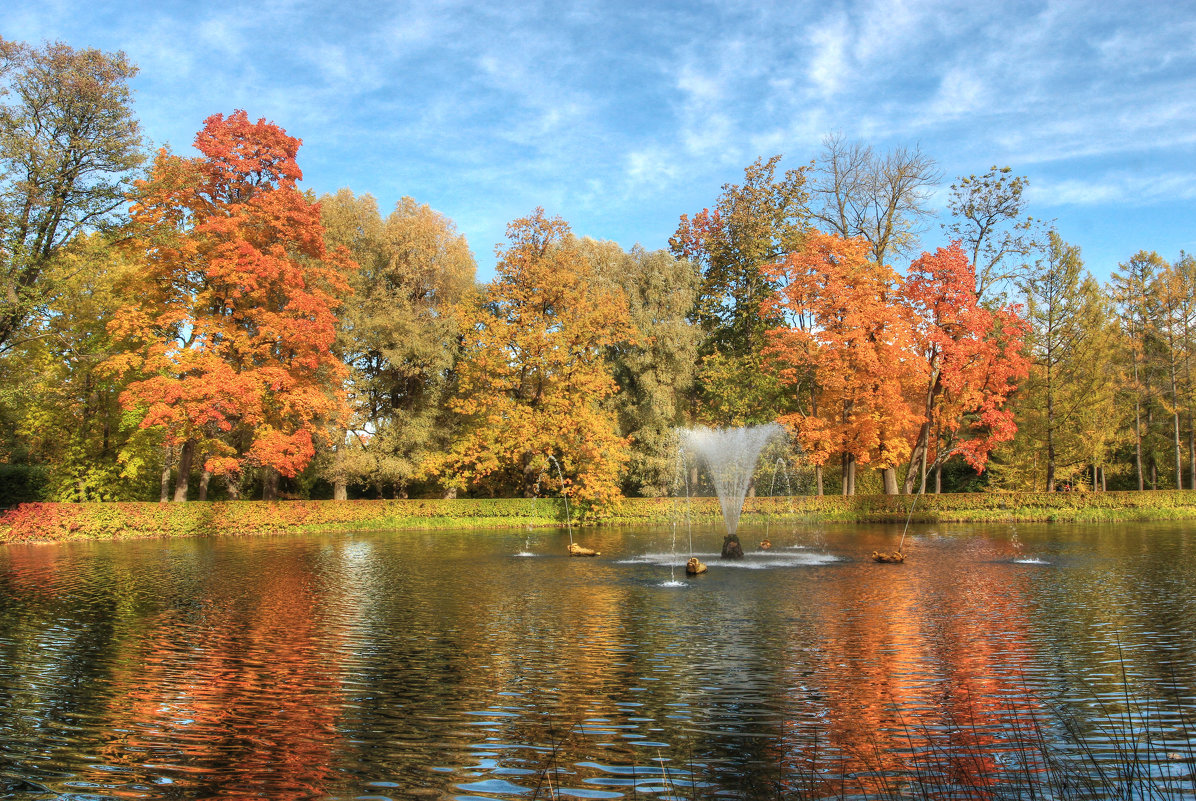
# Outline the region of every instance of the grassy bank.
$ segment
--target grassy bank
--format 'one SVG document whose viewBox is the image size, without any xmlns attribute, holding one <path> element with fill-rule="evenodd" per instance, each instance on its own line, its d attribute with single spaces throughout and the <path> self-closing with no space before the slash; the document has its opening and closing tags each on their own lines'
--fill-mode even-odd
<svg viewBox="0 0 1196 801">
<path fill-rule="evenodd" d="M 275 534 L 303 531 L 464 528 L 480 530 L 564 525 L 564 504 L 558 499 L 450 500 L 227 502 L 171 504 L 145 503 L 25 504 L 0 516 L 0 542 L 35 542 L 188 536 Z M 913 522 L 1097 522 L 1196 519 L 1196 490 L 1110 493 L 999 493 L 910 496 L 839 496 L 747 499 L 742 519 L 746 523 L 785 519 L 813 522 L 903 522 L 908 514 Z M 696 498 L 689 501 L 670 499 L 627 499 L 615 507 L 573 522 L 589 525 L 667 524 L 688 515 L 695 522 L 715 521 L 722 515 L 716 499 Z"/>
</svg>

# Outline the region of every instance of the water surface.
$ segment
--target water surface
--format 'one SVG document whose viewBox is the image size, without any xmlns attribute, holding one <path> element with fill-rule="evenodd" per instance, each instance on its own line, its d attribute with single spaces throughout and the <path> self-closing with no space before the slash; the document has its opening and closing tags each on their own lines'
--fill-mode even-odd
<svg viewBox="0 0 1196 801">
<path fill-rule="evenodd" d="M 748 558 L 736 564 L 718 560 L 721 533 L 694 529 L 692 548 L 711 571 L 688 579 L 689 532 L 660 529 L 573 531 L 578 540 L 603 552 L 594 559 L 567 558 L 565 531 L 415 532 L 0 547 L 0 797 L 29 798 L 484 798 L 775 797 L 776 793 L 876 797 L 939 775 L 943 787 L 1015 787 L 1032 771 L 1057 771 L 1026 751 L 1027 740 L 1079 765 L 1126 763 L 1126 740 L 1151 744 L 1134 761 L 1165 789 L 1190 788 L 1196 688 L 1196 573 L 1191 535 L 1179 524 L 1124 526 L 914 526 L 906 565 L 877 565 L 867 557 L 874 548 L 893 549 L 901 527 L 770 527 L 771 551 L 754 549 L 764 530 L 740 529 Z"/>
</svg>

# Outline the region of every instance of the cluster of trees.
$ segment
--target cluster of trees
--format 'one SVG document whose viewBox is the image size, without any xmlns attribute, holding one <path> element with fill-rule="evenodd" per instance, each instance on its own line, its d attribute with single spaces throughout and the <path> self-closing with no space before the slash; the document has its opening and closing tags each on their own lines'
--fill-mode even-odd
<svg viewBox="0 0 1196 801">
<path fill-rule="evenodd" d="M 407 197 L 384 217 L 373 197 L 345 190 L 320 198 L 299 190 L 298 139 L 241 111 L 206 119 L 191 157 L 147 149 L 131 107 L 130 81 L 137 72 L 124 56 L 54 44 L 39 47 L 0 41 L 0 481 L 59 500 L 301 496 L 526 495 L 564 490 L 578 500 L 601 505 L 623 494 L 668 495 L 676 482 L 678 425 L 738 425 L 780 420 L 788 427 L 819 492 L 836 479 L 843 493 L 938 489 L 1169 486 L 1196 485 L 1196 389 L 1189 366 L 1196 341 L 1196 265 L 1185 255 L 1171 266 L 1151 252 L 1134 255 L 1104 288 L 1084 271 L 1079 250 L 1025 212 L 1025 180 L 999 168 L 951 184 L 947 218 L 933 253 L 919 246 L 932 227 L 931 195 L 942 182 L 933 160 L 915 148 L 882 153 L 832 135 L 811 164 L 779 173 L 780 156 L 757 160 L 706 209 L 682 217 L 666 251 L 575 237 L 566 223 L 539 210 L 510 224 L 491 283 L 476 285 L 474 256 L 450 219 Z"/>
</svg>

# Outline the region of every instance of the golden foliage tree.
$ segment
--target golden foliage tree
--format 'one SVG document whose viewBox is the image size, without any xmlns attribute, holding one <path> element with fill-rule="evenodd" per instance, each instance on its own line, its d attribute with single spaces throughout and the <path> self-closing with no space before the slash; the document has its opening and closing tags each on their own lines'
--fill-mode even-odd
<svg viewBox="0 0 1196 801">
<path fill-rule="evenodd" d="M 464 350 L 458 368 L 458 392 L 450 404 L 459 417 L 459 434 L 438 467 L 448 480 L 497 492 L 510 490 L 533 496 L 549 468 L 549 455 L 559 461 L 564 477 L 566 494 L 586 503 L 607 504 L 619 496 L 618 474 L 628 458 L 628 441 L 619 435 L 616 417 L 603 401 L 617 389 L 605 359 L 606 346 L 632 337 L 625 293 L 594 278 L 591 263 L 573 242 L 567 223 L 540 210 L 507 226 L 507 247 L 498 249 L 497 274 L 477 303 L 463 310 Z"/>
</svg>

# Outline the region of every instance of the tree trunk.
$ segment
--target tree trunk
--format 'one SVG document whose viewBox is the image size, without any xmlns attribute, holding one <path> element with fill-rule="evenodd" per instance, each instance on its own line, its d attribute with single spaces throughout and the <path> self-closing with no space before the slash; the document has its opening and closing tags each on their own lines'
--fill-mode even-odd
<svg viewBox="0 0 1196 801">
<path fill-rule="evenodd" d="M 922 475 L 925 476 L 929 431 L 929 422 L 923 422 L 911 454 L 904 484 L 904 491 L 906 495 L 914 493 L 919 469 Z"/>
<path fill-rule="evenodd" d="M 824 494 L 824 487 L 823 470 L 822 465 L 816 465 L 815 468 L 816 494 L 821 498 Z"/>
<path fill-rule="evenodd" d="M 898 486 L 895 469 L 894 467 L 882 468 L 882 474 L 884 494 L 889 495 L 895 495 L 899 494 Z"/>
<path fill-rule="evenodd" d="M 1169 335 L 1170 363 L 1170 388 L 1172 397 L 1173 419 L 1174 456 L 1176 473 L 1175 480 L 1177 489 L 1183 489 L 1182 474 L 1182 453 L 1180 427 L 1179 400 L 1178 396 L 1176 367 L 1174 355 L 1174 343 Z"/>
<path fill-rule="evenodd" d="M 238 475 L 231 473 L 225 476 L 226 489 L 230 500 L 240 500 L 241 496 L 239 481 Z"/>
<path fill-rule="evenodd" d="M 942 490 L 942 465 L 940 464 L 935 466 L 935 494 L 941 494 Z"/>
<path fill-rule="evenodd" d="M 1193 417 L 1191 411 L 1188 412 L 1188 439 L 1189 461 L 1189 488 L 1196 490 L 1196 429 L 1193 428 Z"/>
<path fill-rule="evenodd" d="M 922 478 L 920 486 L 924 489 L 930 432 L 934 400 L 941 391 L 941 372 L 936 371 L 933 380 L 929 385 L 924 401 L 924 411 L 925 419 L 921 426 L 913 449 L 910 458 L 905 481 L 905 494 L 912 494 L 917 476 L 914 469 L 916 465 L 920 465 L 920 471 Z"/>
<path fill-rule="evenodd" d="M 344 476 L 339 476 L 334 479 L 334 500 L 339 501 L 347 500 L 347 482 Z"/>
<path fill-rule="evenodd" d="M 189 480 L 195 447 L 194 441 L 188 440 L 183 444 L 180 455 L 178 468 L 178 472 L 173 500 L 177 502 L 186 502 L 188 493 Z"/>
<path fill-rule="evenodd" d="M 276 501 L 278 498 L 279 482 L 280 476 L 276 469 L 269 467 L 263 467 L 263 476 L 262 501 Z"/>
<path fill-rule="evenodd" d="M 1055 492 L 1055 464 L 1056 456 L 1054 444 L 1054 432 L 1055 426 L 1053 389 L 1051 364 L 1048 357 L 1046 368 L 1046 392 L 1047 409 L 1046 414 L 1047 454 L 1046 492 L 1051 493 Z"/>
<path fill-rule="evenodd" d="M 457 487 L 448 487 L 443 491 L 442 495 L 442 499 L 449 500 L 457 498 L 458 492 Z"/>
<path fill-rule="evenodd" d="M 1140 397 L 1135 396 L 1135 459 L 1139 491 L 1144 491 L 1144 477 L 1142 461 L 1141 405 Z M 1135 365 L 1135 385 L 1138 381 L 1138 370 L 1136 362 Z"/>
<path fill-rule="evenodd" d="M 170 481 L 174 454 L 172 445 L 163 445 L 163 467 L 160 482 L 160 502 L 165 503 L 169 501 L 170 497 Z"/>
<path fill-rule="evenodd" d="M 201 472 L 198 499 L 198 500 L 202 502 L 207 500 L 208 491 L 212 473 L 205 469 Z"/>
</svg>

